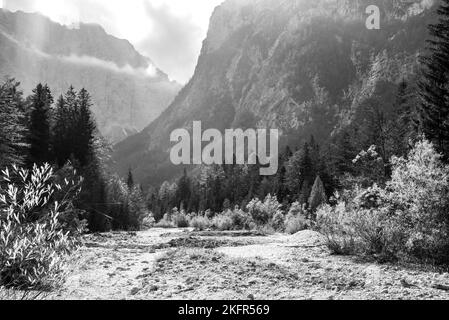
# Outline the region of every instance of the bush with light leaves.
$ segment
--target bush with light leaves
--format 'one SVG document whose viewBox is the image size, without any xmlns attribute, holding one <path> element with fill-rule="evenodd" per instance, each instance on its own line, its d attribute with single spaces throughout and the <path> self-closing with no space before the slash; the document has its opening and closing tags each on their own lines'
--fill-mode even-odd
<svg viewBox="0 0 449 320">
<path fill-rule="evenodd" d="M 72 200 L 79 194 L 82 179 L 72 180 L 65 179 L 60 183 L 54 182 L 57 178 L 52 168 L 47 164 L 40 167 L 34 166 L 33 170 L 26 170 L 14 166 L 10 169 L 2 170 L 0 177 L 0 287 L 13 288 L 23 290 L 35 290 L 46 291 L 54 288 L 61 284 L 64 278 L 64 260 L 78 245 L 78 232 L 65 229 L 64 218 L 73 212 Z"/>
</svg>

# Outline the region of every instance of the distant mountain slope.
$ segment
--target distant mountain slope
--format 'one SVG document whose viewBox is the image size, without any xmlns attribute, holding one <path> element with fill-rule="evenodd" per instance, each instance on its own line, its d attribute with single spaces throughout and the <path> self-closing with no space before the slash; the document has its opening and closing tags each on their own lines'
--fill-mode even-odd
<svg viewBox="0 0 449 320">
<path fill-rule="evenodd" d="M 22 82 L 25 93 L 29 93 L 38 82 L 45 82 L 49 84 L 55 96 L 65 92 L 71 83 L 78 89 L 84 87 L 90 91 L 96 104 L 94 109 L 101 132 L 113 141 L 119 141 L 130 133 L 139 131 L 158 116 L 171 102 L 182 86 L 169 80 L 168 76 L 154 66 L 151 60 L 141 55 L 128 41 L 115 38 L 107 34 L 101 26 L 90 24 L 82 24 L 77 28 L 72 29 L 53 22 L 47 18 L 38 14 L 18 12 L 14 13 L 0 9 L 0 77 L 11 76 Z"/>
<path fill-rule="evenodd" d="M 375 94 L 380 95 L 383 103 L 392 103 L 390 94 L 402 77 L 407 77 L 416 71 L 418 54 L 424 47 L 427 34 L 427 25 L 432 18 L 432 0 L 401 1 L 395 0 L 229 0 L 215 9 L 194 76 L 168 109 L 155 121 L 141 132 L 117 145 L 114 158 L 116 171 L 124 174 L 130 166 L 143 184 L 157 184 L 178 174 L 180 169 L 171 165 L 169 161 L 170 133 L 173 129 L 183 127 L 189 128 L 194 120 L 201 120 L 204 127 L 220 128 L 261 126 L 281 129 L 283 141 L 297 143 L 313 134 L 318 141 L 324 142 L 339 128 L 351 122 L 358 107 Z M 365 26 L 366 8 L 373 4 L 380 6 L 382 19 L 381 30 L 368 30 Z"/>
</svg>

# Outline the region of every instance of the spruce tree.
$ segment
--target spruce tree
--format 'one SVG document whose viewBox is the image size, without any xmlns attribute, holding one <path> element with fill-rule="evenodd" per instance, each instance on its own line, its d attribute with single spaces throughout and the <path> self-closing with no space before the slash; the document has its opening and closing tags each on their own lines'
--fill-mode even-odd
<svg viewBox="0 0 449 320">
<path fill-rule="evenodd" d="M 55 161 L 59 167 L 63 167 L 70 157 L 71 149 L 71 141 L 69 140 L 70 128 L 70 120 L 69 111 L 67 105 L 63 96 L 61 95 L 58 100 L 56 104 L 54 115 L 54 121 L 52 131 L 52 153 L 55 158 Z"/>
<path fill-rule="evenodd" d="M 447 161 L 449 158 L 449 0 L 443 0 L 437 11 L 439 18 L 438 22 L 429 26 L 429 29 L 432 39 L 428 41 L 428 54 L 421 59 L 423 67 L 423 74 L 422 78 L 419 82 L 419 91 L 422 102 L 420 110 L 421 129 L 428 139 L 432 140 L 440 153 L 441 151 Z"/>
<path fill-rule="evenodd" d="M 51 161 L 50 150 L 50 130 L 51 106 L 54 102 L 49 87 L 46 85 L 38 84 L 30 98 L 31 106 L 31 112 L 29 122 L 29 133 L 30 155 L 29 161 L 31 166 L 33 163 L 40 164 Z"/>
<path fill-rule="evenodd" d="M 416 110 L 416 104 L 415 97 L 413 93 L 413 88 L 409 82 L 404 79 L 399 83 L 397 91 L 396 98 L 394 103 L 393 118 L 390 122 L 388 132 L 389 132 L 388 143 L 389 155 L 406 156 L 410 149 L 410 144 L 418 136 L 418 128 L 417 124 L 418 116 Z"/>
<path fill-rule="evenodd" d="M 73 111 L 75 115 L 75 121 L 76 121 L 74 134 L 76 137 L 74 145 L 74 157 L 80 162 L 81 166 L 85 166 L 91 161 L 94 154 L 94 142 L 96 126 L 91 113 L 92 104 L 90 95 L 84 88 L 79 91 Z"/>
<path fill-rule="evenodd" d="M 191 188 L 191 183 L 189 177 L 188 177 L 186 169 L 184 169 L 182 177 L 179 179 L 177 184 L 178 186 L 176 193 L 176 206 L 179 208 L 187 206 L 188 208 L 190 198 Z"/>
<path fill-rule="evenodd" d="M 316 167 L 312 160 L 311 155 L 310 145 L 306 143 L 303 148 L 294 154 L 290 160 L 287 166 L 287 185 L 291 192 L 291 195 L 296 198 L 296 199 L 289 199 L 292 200 L 296 200 L 298 197 L 305 203 L 309 197 L 310 187 L 313 183 L 316 172 Z"/>
<path fill-rule="evenodd" d="M 314 213 L 318 208 L 320 206 L 326 203 L 328 199 L 327 198 L 325 190 L 324 185 L 320 177 L 321 176 L 317 176 L 311 191 L 310 197 L 308 201 L 311 212 Z"/>
<path fill-rule="evenodd" d="M 0 85 L 0 167 L 8 166 L 14 164 L 22 165 L 28 152 L 28 146 L 26 137 L 28 136 L 26 125 L 24 107 L 24 103 L 22 97 L 22 93 L 19 88 L 20 84 L 13 79 L 7 79 L 4 83 Z"/>
<path fill-rule="evenodd" d="M 132 172 L 131 168 L 130 170 L 129 168 L 127 182 L 128 190 L 133 190 L 134 186 L 134 180 Z"/>
</svg>

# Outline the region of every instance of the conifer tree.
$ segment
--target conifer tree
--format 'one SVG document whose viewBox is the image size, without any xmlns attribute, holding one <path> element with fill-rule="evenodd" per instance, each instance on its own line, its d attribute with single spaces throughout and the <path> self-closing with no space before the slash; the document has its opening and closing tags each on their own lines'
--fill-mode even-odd
<svg viewBox="0 0 449 320">
<path fill-rule="evenodd" d="M 132 171 L 130 168 L 128 172 L 128 177 L 127 182 L 128 190 L 132 190 L 134 187 L 134 180 L 133 176 Z"/>
<path fill-rule="evenodd" d="M 311 157 L 310 146 L 307 142 L 303 148 L 295 153 L 290 160 L 287 166 L 287 184 L 292 196 L 295 198 L 299 197 L 307 202 L 308 196 L 309 198 L 310 187 L 316 174 L 316 170 Z"/>
<path fill-rule="evenodd" d="M 176 193 L 176 206 L 181 209 L 181 206 L 187 206 L 188 208 L 190 198 L 191 188 L 191 183 L 189 177 L 188 177 L 186 169 L 184 169 L 182 177 L 179 179 L 177 184 L 178 186 Z"/>
<path fill-rule="evenodd" d="M 438 22 L 429 26 L 429 29 L 432 39 L 428 41 L 428 54 L 422 58 L 423 70 L 423 76 L 419 83 L 419 91 L 422 102 L 420 110 L 421 129 L 428 139 L 432 141 L 438 149 L 444 155 L 446 160 L 449 158 L 449 31 L 449 0 L 442 0 L 439 8 L 437 11 L 439 18 Z"/>
<path fill-rule="evenodd" d="M 24 109 L 24 103 L 22 97 L 22 93 L 19 88 L 20 84 L 13 79 L 7 79 L 4 83 L 0 85 L 0 167 L 16 164 L 20 165 L 24 163 L 26 153 L 28 153 L 27 132 Z"/>
<path fill-rule="evenodd" d="M 70 157 L 70 152 L 69 129 L 69 120 L 70 122 L 69 112 L 64 97 L 61 95 L 57 101 L 54 114 L 54 122 L 52 132 L 52 153 L 58 166 L 63 167 Z"/>
<path fill-rule="evenodd" d="M 94 142 L 96 126 L 91 113 L 92 104 L 90 94 L 84 88 L 80 90 L 75 103 L 73 109 L 75 116 L 75 128 L 74 136 L 76 136 L 74 155 L 76 159 L 80 162 L 81 166 L 85 166 L 91 161 L 94 154 Z"/>
<path fill-rule="evenodd" d="M 320 206 L 326 203 L 327 202 L 327 198 L 325 190 L 324 185 L 320 177 L 321 176 L 317 176 L 311 191 L 310 197 L 308 201 L 311 212 L 314 213 L 318 208 Z"/>
<path fill-rule="evenodd" d="M 40 164 L 51 161 L 50 148 L 51 143 L 50 130 L 51 106 L 54 102 L 49 87 L 46 85 L 38 84 L 30 98 L 31 106 L 31 112 L 29 122 L 29 133 L 30 155 L 29 161 L 31 166 L 33 163 Z"/>
</svg>

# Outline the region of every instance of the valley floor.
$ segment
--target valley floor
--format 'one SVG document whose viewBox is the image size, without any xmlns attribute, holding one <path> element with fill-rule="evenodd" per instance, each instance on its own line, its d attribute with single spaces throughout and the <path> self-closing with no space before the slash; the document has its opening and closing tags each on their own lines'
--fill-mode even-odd
<svg viewBox="0 0 449 320">
<path fill-rule="evenodd" d="M 135 233 L 113 233 L 86 236 L 84 246 L 71 260 L 68 280 L 60 293 L 49 298 L 62 299 L 449 299 L 449 293 L 444 286 L 449 285 L 449 274 L 389 265 L 360 262 L 350 257 L 331 256 L 320 234 L 310 231 L 304 231 L 292 236 L 282 235 L 263 236 L 258 234 L 233 232 L 223 233 L 206 232 L 198 233 L 191 230 L 153 229 Z"/>
</svg>

